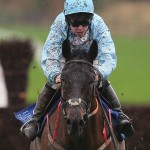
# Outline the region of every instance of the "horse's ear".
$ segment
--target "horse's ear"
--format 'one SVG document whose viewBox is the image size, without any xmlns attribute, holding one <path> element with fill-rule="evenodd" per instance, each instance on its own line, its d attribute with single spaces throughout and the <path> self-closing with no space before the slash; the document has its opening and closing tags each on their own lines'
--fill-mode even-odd
<svg viewBox="0 0 150 150">
<path fill-rule="evenodd" d="M 97 57 L 98 51 L 98 45 L 96 41 L 97 40 L 93 40 L 93 42 L 90 48 L 89 52 L 89 56 L 92 61 Z"/>
<path fill-rule="evenodd" d="M 71 50 L 70 43 L 68 39 L 64 40 L 64 41 L 62 45 L 62 53 L 63 57 L 67 59 L 71 57 Z"/>
</svg>

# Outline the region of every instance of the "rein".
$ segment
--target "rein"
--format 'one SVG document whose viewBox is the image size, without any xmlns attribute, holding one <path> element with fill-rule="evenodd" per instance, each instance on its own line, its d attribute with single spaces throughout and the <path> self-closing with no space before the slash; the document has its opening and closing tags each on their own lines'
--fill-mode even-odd
<svg viewBox="0 0 150 150">
<path fill-rule="evenodd" d="M 116 142 L 114 133 L 113 133 L 111 125 L 108 117 L 105 110 L 104 109 L 103 105 L 102 105 L 101 101 L 98 102 L 100 103 L 104 116 L 104 120 L 105 118 L 106 124 L 107 126 L 109 131 L 112 138 L 112 140 L 114 147 L 115 150 L 118 150 L 118 146 Z M 100 98 L 98 91 L 96 90 L 98 98 L 99 100 Z"/>
<path fill-rule="evenodd" d="M 106 124 L 110 133 L 110 134 L 112 138 L 112 140 L 114 147 L 115 150 L 118 150 L 118 147 L 116 142 L 115 137 L 110 124 L 109 121 L 108 117 L 105 110 L 104 109 L 100 100 L 100 104 L 104 115 L 105 121 L 106 119 Z M 99 70 L 95 67 L 89 62 L 82 60 L 70 60 L 72 61 L 68 61 L 65 65 L 65 66 L 71 63 L 83 63 L 93 67 L 94 71 L 98 71 L 97 72 L 100 76 L 101 78 L 102 76 Z M 100 97 L 98 92 L 95 88 L 94 92 L 97 92 L 95 93 L 98 97 L 99 100 L 100 98 Z M 101 85 L 101 81 L 103 81 L 103 80 L 102 78 L 99 84 L 100 85 Z"/>
<path fill-rule="evenodd" d="M 84 113 L 86 118 L 89 118 L 95 115 L 98 111 L 98 101 L 96 97 L 96 94 L 99 100 L 99 105 L 101 106 L 103 113 L 104 118 L 107 126 L 110 133 L 110 136 L 106 142 L 100 146 L 97 150 L 104 150 L 108 145 L 111 141 L 112 140 L 115 150 L 118 150 L 118 147 L 116 142 L 115 139 L 112 129 L 110 125 L 108 117 L 105 110 L 104 109 L 101 102 L 100 103 L 100 99 L 98 91 L 97 92 L 95 81 L 93 82 L 94 84 L 93 89 L 94 95 L 96 102 L 96 109 L 95 107 L 94 111 L 90 112 L 91 106 L 91 102 L 89 106 L 85 101 L 80 98 L 76 99 L 70 99 L 64 102 L 64 103 L 62 102 L 61 106 L 59 103 L 58 112 L 60 112 L 60 108 L 62 105 L 62 110 L 64 118 L 66 117 L 66 113 L 64 107 L 67 105 L 69 105 L 69 107 L 80 106 L 83 110 L 83 105 L 87 108 L 85 113 Z M 56 136 L 56 131 L 54 128 L 54 132 L 53 137 L 51 136 L 49 122 L 47 117 L 48 134 L 48 138 L 52 146 L 57 149 L 62 150 L 66 150 L 58 144 L 55 140 Z M 72 63 L 79 63 L 86 64 L 92 67 L 94 71 L 95 71 L 102 77 L 101 73 L 100 72 L 97 68 L 93 66 L 93 64 L 84 60 L 71 60 L 67 62 L 66 62 L 65 66 Z M 60 113 L 56 115 L 59 116 L 56 118 L 55 127 L 57 126 L 58 128 L 58 120 Z M 98 83 L 100 84 L 102 80 L 101 78 L 101 81 Z M 62 101 L 63 99 L 63 97 L 62 96 Z M 96 84 L 98 82 L 97 80 Z"/>
</svg>

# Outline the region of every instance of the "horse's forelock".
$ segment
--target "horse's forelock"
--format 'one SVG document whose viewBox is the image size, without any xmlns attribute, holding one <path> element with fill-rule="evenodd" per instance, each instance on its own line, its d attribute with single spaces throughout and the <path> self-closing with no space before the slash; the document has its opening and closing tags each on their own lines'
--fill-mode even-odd
<svg viewBox="0 0 150 150">
<path fill-rule="evenodd" d="M 98 51 L 98 49 L 97 42 L 95 41 L 92 42 L 94 43 L 90 43 L 86 45 L 80 45 L 75 47 L 71 47 L 72 51 L 72 59 L 80 59 L 85 60 L 89 62 L 93 63 L 93 60 L 97 57 Z"/>
<path fill-rule="evenodd" d="M 63 78 L 68 80 L 70 79 L 75 81 L 78 80 L 80 83 L 83 82 L 89 83 L 93 77 L 94 80 L 95 74 L 94 69 L 92 68 L 93 67 L 86 64 L 82 63 L 84 64 L 80 63 L 71 63 L 66 66 L 64 68 L 62 72 L 62 74 Z M 80 78 L 78 79 L 74 80 L 75 78 L 73 77 Z"/>
</svg>

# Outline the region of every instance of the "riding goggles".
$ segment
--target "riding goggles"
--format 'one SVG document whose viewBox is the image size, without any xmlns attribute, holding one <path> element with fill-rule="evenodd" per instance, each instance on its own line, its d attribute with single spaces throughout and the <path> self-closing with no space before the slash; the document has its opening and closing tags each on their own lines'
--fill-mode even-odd
<svg viewBox="0 0 150 150">
<path fill-rule="evenodd" d="M 84 27 L 86 27 L 90 25 L 91 21 L 90 20 L 86 21 L 88 20 L 79 21 L 75 21 L 77 20 L 73 21 L 69 20 L 70 25 L 73 27 L 79 27 L 81 25 Z"/>
</svg>

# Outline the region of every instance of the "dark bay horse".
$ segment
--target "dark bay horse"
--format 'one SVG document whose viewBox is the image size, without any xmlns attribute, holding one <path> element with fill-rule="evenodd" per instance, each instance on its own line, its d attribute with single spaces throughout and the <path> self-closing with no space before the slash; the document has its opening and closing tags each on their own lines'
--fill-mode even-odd
<svg viewBox="0 0 150 150">
<path fill-rule="evenodd" d="M 119 143 L 115 137 L 115 139 L 117 148 L 114 148 L 113 142 L 109 131 L 107 126 L 106 129 L 106 135 L 105 139 L 103 134 L 104 128 L 104 115 L 102 110 L 102 106 L 98 102 L 96 94 L 96 87 L 98 83 L 97 79 L 95 77 L 95 69 L 92 64 L 97 55 L 98 51 L 98 47 L 96 41 L 93 41 L 90 47 L 80 47 L 76 49 L 72 48 L 67 40 L 65 40 L 62 47 L 63 55 L 66 59 L 66 63 L 62 71 L 61 78 L 61 100 L 57 108 L 51 116 L 47 117 L 47 123 L 44 128 L 41 138 L 36 138 L 31 144 L 31 149 L 34 150 L 79 150 L 121 150 L 125 150 L 125 145 L 124 141 Z"/>
</svg>

